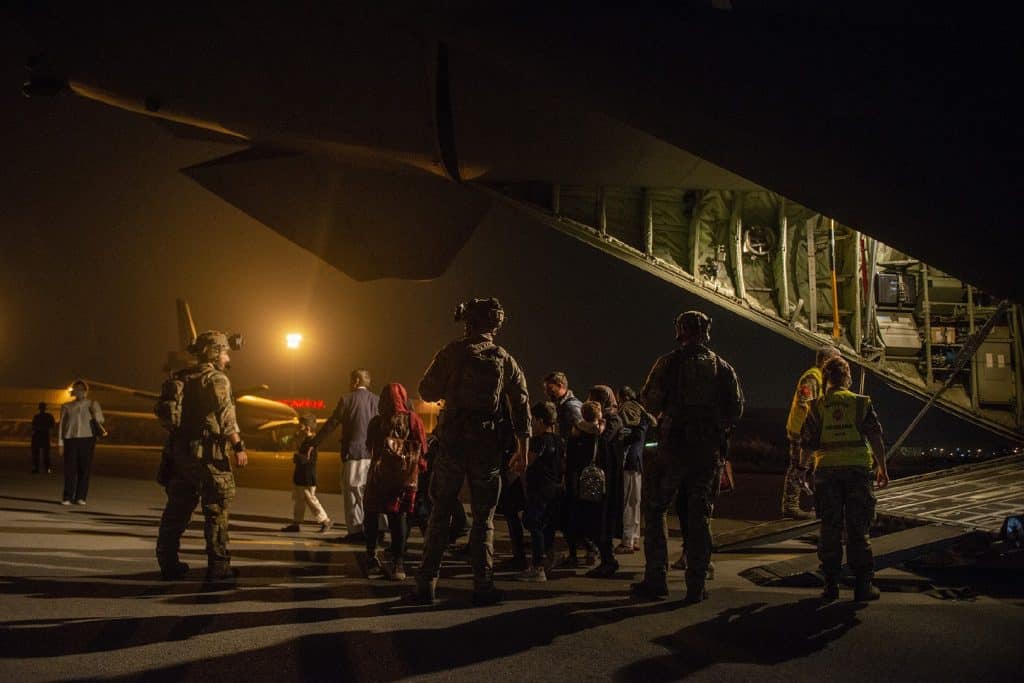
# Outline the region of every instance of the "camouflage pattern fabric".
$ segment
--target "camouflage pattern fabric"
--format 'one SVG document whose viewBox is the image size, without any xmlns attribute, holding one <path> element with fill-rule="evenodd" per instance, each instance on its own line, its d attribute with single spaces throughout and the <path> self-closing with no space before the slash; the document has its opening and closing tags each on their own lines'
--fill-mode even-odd
<svg viewBox="0 0 1024 683">
<path fill-rule="evenodd" d="M 870 577 L 873 572 L 873 557 L 870 545 L 869 530 L 874 519 L 876 498 L 873 488 L 873 474 L 871 468 L 857 467 L 819 467 L 815 473 L 815 493 L 821 522 L 818 553 L 825 576 L 838 576 L 843 563 L 842 533 L 845 527 L 847 538 L 847 562 L 857 577 Z"/>
<path fill-rule="evenodd" d="M 168 500 L 161 518 L 157 542 L 157 558 L 162 569 L 170 569 L 177 565 L 181 537 L 187 528 L 197 504 L 201 503 L 204 517 L 204 532 L 209 566 L 215 569 L 226 568 L 230 563 L 228 524 L 228 510 L 235 493 L 235 483 L 233 475 L 229 468 L 225 471 L 218 464 L 201 462 L 187 452 L 175 454 L 171 462 L 171 476 L 166 488 Z"/>
<path fill-rule="evenodd" d="M 789 462 L 785 475 L 782 499 L 782 513 L 796 512 L 800 510 L 800 502 L 801 488 L 797 477 L 801 454 L 801 444 L 799 438 L 789 438 Z"/>
<path fill-rule="evenodd" d="M 183 391 L 181 426 L 170 436 L 167 468 L 161 464 L 162 474 L 166 479 L 167 504 L 163 513 L 158 534 L 156 554 L 161 569 L 168 570 L 177 566 L 181 535 L 186 530 L 196 505 L 201 503 L 205 521 L 204 527 L 209 570 L 219 574 L 230 566 L 230 554 L 228 548 L 228 510 L 235 493 L 235 481 L 223 438 L 239 431 L 230 382 L 227 376 L 209 363 L 200 363 L 188 374 Z"/>
<path fill-rule="evenodd" d="M 449 541 L 449 525 L 455 506 L 459 505 L 458 495 L 464 481 L 468 478 L 473 521 L 469 541 L 474 581 L 474 590 L 488 590 L 493 584 L 493 517 L 501 492 L 501 467 L 502 457 L 497 433 L 492 430 L 467 430 L 459 434 L 452 434 L 440 440 L 439 453 L 433 463 L 429 489 L 432 505 L 419 573 L 420 583 L 427 583 L 437 578 L 443 553 Z"/>
</svg>

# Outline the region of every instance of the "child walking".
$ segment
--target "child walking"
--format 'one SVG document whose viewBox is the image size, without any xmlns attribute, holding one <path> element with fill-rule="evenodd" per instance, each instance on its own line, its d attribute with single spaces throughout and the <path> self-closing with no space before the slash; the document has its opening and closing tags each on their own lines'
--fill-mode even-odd
<svg viewBox="0 0 1024 683">
<path fill-rule="evenodd" d="M 302 413 L 299 418 L 299 430 L 296 437 L 299 442 L 299 447 L 293 455 L 293 461 L 295 465 L 293 476 L 293 523 L 281 528 L 283 532 L 298 532 L 303 521 L 307 506 L 313 515 L 314 521 L 320 525 L 319 533 L 324 533 L 333 527 L 333 523 L 326 513 L 316 495 L 317 477 L 316 473 L 317 449 L 310 441 L 315 434 L 317 425 L 315 416 L 309 413 Z"/>
</svg>

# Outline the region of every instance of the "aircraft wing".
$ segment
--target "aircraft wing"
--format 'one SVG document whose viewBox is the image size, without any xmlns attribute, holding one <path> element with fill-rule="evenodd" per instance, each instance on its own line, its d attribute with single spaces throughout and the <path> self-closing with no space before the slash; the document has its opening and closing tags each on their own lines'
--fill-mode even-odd
<svg viewBox="0 0 1024 683">
<path fill-rule="evenodd" d="M 159 393 L 111 384 L 87 379 L 86 381 L 91 388 L 99 389 L 132 395 L 141 398 L 146 398 L 155 400 L 159 398 Z"/>
</svg>

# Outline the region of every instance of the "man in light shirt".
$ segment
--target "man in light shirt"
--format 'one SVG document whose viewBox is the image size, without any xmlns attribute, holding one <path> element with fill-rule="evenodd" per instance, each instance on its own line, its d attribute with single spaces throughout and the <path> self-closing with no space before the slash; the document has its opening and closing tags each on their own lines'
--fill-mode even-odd
<svg viewBox="0 0 1024 683">
<path fill-rule="evenodd" d="M 58 432 L 58 451 L 64 458 L 64 487 L 61 505 L 77 504 L 86 505 L 92 463 L 96 439 L 93 429 L 92 420 L 101 426 L 105 421 L 100 405 L 95 401 L 87 398 L 88 386 L 84 380 L 78 379 L 72 384 L 71 392 L 73 400 L 63 404 L 61 410 L 60 426 Z"/>
</svg>

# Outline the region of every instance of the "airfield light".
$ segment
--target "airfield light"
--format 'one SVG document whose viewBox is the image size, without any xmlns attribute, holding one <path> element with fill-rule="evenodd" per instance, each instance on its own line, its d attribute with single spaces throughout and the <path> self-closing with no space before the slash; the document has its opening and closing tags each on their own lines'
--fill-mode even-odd
<svg viewBox="0 0 1024 683">
<path fill-rule="evenodd" d="M 286 335 L 286 340 L 287 348 L 292 349 L 298 349 L 300 346 L 304 335 L 297 333 L 290 333 Z"/>
</svg>

